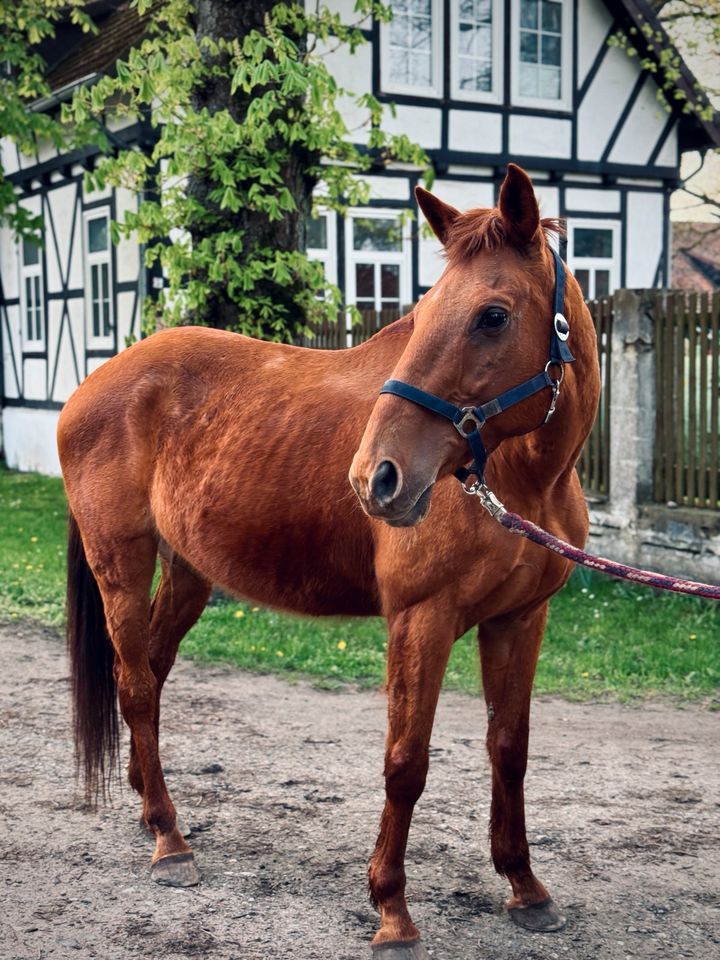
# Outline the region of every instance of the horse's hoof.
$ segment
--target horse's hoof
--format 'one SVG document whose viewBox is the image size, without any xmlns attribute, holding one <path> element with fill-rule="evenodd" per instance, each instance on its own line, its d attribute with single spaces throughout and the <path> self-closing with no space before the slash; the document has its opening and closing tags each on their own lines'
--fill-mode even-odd
<svg viewBox="0 0 720 960">
<path fill-rule="evenodd" d="M 190 887 L 199 884 L 201 877 L 194 863 L 193 852 L 186 852 L 164 856 L 153 863 L 151 870 L 151 879 L 157 883 L 175 887 Z"/>
<path fill-rule="evenodd" d="M 556 908 L 552 899 L 548 899 L 539 903 L 524 907 L 514 907 L 507 909 L 511 919 L 517 924 L 527 930 L 535 932 L 556 932 L 562 930 L 566 924 L 566 918 L 560 914 Z"/>
<path fill-rule="evenodd" d="M 430 960 L 430 957 L 426 949 L 420 940 L 406 942 L 395 941 L 375 944 L 371 945 L 373 960 Z"/>
</svg>

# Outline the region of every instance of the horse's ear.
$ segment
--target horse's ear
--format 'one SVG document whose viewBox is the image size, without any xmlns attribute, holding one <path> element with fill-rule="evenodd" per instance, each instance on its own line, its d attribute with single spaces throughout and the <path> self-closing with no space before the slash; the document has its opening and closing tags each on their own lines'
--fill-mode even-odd
<svg viewBox="0 0 720 960">
<path fill-rule="evenodd" d="M 460 211 L 454 207 L 444 202 L 420 186 L 415 186 L 415 194 L 418 204 L 431 228 L 442 244 L 446 243 L 449 230 L 452 225 L 460 215 Z"/>
<path fill-rule="evenodd" d="M 527 245 L 534 239 L 540 224 L 539 210 L 531 179 L 523 169 L 511 162 L 508 166 L 506 176 L 501 186 L 498 205 L 506 228 L 506 236 L 509 241 L 518 245 Z"/>
</svg>

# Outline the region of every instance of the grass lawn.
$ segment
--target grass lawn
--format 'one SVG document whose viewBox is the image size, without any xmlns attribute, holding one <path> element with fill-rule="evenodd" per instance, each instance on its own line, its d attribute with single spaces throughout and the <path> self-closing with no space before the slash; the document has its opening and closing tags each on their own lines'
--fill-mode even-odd
<svg viewBox="0 0 720 960">
<path fill-rule="evenodd" d="M 552 693 L 579 700 L 609 696 L 625 699 L 659 694 L 706 700 L 720 709 L 720 604 L 658 592 L 577 570 L 567 587 L 553 599 L 535 686 L 536 693 Z M 385 638 L 384 625 L 380 619 L 334 621 L 300 619 L 231 600 L 214 601 L 180 647 L 184 655 L 201 660 L 226 660 L 248 670 L 309 677 L 327 687 L 347 682 L 374 686 L 384 679 Z M 61 480 L 0 470 L 0 620 L 32 619 L 58 628 L 63 624 L 65 535 L 65 505 Z M 469 634 L 456 644 L 446 677 L 446 685 L 469 692 L 478 691 L 478 666 L 475 639 Z"/>
</svg>

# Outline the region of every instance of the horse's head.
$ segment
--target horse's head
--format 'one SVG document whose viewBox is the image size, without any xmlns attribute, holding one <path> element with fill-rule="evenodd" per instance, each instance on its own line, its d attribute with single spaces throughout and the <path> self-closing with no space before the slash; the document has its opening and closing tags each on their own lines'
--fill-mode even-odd
<svg viewBox="0 0 720 960">
<path fill-rule="evenodd" d="M 414 331 L 391 377 L 462 408 L 482 405 L 546 369 L 553 323 L 554 259 L 543 228 L 555 225 L 541 220 L 531 181 L 525 172 L 511 163 L 501 188 L 498 208 L 472 210 L 464 214 L 418 187 L 417 199 L 431 228 L 445 247 L 447 266 L 442 276 L 414 309 Z M 382 394 L 377 401 L 350 470 L 350 480 L 367 514 L 396 526 L 411 526 L 423 518 L 428 511 L 433 483 L 470 460 L 467 443 L 445 418 L 398 395 Z M 544 388 L 489 420 L 482 427 L 482 440 L 489 453 L 505 438 L 526 434 L 544 422 L 553 391 Z M 569 276 L 566 305 L 575 344 L 574 315 L 582 314 L 582 294 Z"/>
</svg>

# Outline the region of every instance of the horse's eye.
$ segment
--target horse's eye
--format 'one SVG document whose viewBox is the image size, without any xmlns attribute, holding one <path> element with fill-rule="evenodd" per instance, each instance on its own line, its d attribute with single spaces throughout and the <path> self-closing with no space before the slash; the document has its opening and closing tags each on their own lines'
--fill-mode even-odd
<svg viewBox="0 0 720 960">
<path fill-rule="evenodd" d="M 483 312 L 477 319 L 474 328 L 489 333 L 495 333 L 499 332 L 507 325 L 509 318 L 507 311 L 497 307 L 490 307 Z"/>
</svg>

